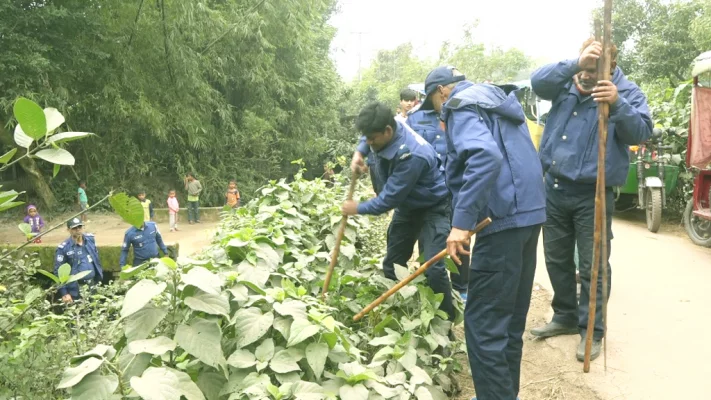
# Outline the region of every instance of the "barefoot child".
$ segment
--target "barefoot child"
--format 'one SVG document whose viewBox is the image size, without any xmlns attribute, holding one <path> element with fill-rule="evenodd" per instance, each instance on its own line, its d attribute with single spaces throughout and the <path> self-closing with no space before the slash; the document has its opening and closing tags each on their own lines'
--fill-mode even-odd
<svg viewBox="0 0 711 400">
<path fill-rule="evenodd" d="M 31 232 L 33 237 L 38 235 L 45 226 L 45 223 L 43 219 L 38 213 L 36 206 L 30 204 L 27 208 L 27 214 L 24 218 L 24 222 L 31 226 Z M 34 241 L 34 243 L 42 243 L 41 238 L 39 238 Z"/>
<path fill-rule="evenodd" d="M 169 216 L 170 230 L 171 232 L 178 231 L 178 223 L 179 207 L 179 203 L 177 199 L 175 190 L 171 190 L 168 197 L 167 202 L 169 210 Z"/>
</svg>

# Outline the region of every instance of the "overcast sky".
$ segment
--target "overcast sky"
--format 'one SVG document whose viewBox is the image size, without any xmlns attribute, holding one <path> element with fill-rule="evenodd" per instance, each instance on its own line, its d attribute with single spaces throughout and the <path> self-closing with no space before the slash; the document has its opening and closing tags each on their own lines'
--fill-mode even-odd
<svg viewBox="0 0 711 400">
<path fill-rule="evenodd" d="M 416 0 L 403 1 L 382 0 L 340 0 L 340 12 L 331 18 L 331 24 L 337 28 L 338 32 L 332 44 L 332 54 L 342 77 L 347 80 L 357 77 L 359 54 L 362 68 L 366 68 L 379 49 L 393 49 L 402 43 L 411 42 L 418 53 L 425 57 L 436 57 L 443 41 L 458 41 L 461 37 L 462 27 L 479 19 L 479 27 L 476 33 L 477 41 L 506 48 L 517 47 L 535 59 L 544 58 L 549 61 L 574 57 L 583 41 L 590 35 L 590 13 L 593 8 L 603 4 L 603 0 Z"/>
</svg>

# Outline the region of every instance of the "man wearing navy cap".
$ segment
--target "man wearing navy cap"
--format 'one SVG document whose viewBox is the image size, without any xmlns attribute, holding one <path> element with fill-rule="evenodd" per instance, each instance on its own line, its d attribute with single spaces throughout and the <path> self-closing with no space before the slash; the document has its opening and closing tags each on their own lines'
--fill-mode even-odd
<svg viewBox="0 0 711 400">
<path fill-rule="evenodd" d="M 344 215 L 379 215 L 395 209 L 387 234 L 387 253 L 383 262 L 384 273 L 387 278 L 397 280 L 394 264 L 406 266 L 413 253 L 415 243 L 420 239 L 425 260 L 430 259 L 445 248 L 449 227 L 449 201 L 443 174 L 440 170 L 434 149 L 423 139 L 403 123 L 396 121 L 390 108 L 382 103 L 371 103 L 361 111 L 356 121 L 356 127 L 366 139 L 367 144 L 376 160 L 375 167 L 379 176 L 383 178 L 384 186 L 377 197 L 361 203 L 346 201 L 341 208 Z M 429 268 L 425 273 L 428 283 L 435 293 L 441 293 L 445 296 L 440 307 L 452 321 L 455 317 L 452 302 L 452 290 L 444 262 L 440 261 Z M 352 164 L 354 173 L 362 172 L 363 164 Z"/>
<path fill-rule="evenodd" d="M 71 276 L 84 271 L 91 271 L 78 282 L 72 282 L 58 289 L 58 293 L 64 303 L 72 303 L 73 301 L 81 298 L 80 291 L 80 285 L 87 285 L 91 286 L 103 280 L 103 269 L 99 257 L 94 235 L 89 233 L 83 233 L 83 223 L 81 219 L 77 218 L 73 218 L 66 223 L 71 236 L 67 239 L 58 245 L 55 255 L 54 272 L 55 276 L 59 274 L 59 268 L 64 264 L 69 264 L 71 268 Z"/>
<path fill-rule="evenodd" d="M 139 265 L 159 256 L 159 247 L 165 256 L 170 256 L 167 247 L 164 242 L 155 222 L 148 221 L 144 223 L 140 229 L 132 226 L 126 231 L 120 257 L 119 266 L 122 267 L 126 264 L 129 250 L 132 245 L 134 251 L 133 266 Z"/>
<path fill-rule="evenodd" d="M 516 87 L 471 83 L 453 67 L 437 67 L 427 77 L 425 83 L 427 97 L 420 110 L 435 109 L 445 124 L 447 151 L 445 168 L 447 183 L 453 197 L 452 229 L 447 242 L 448 253 L 457 264 L 462 264 L 458 255 L 469 255 L 470 233 L 478 222 L 490 216 L 492 222 L 477 235 L 471 259 L 465 315 L 465 331 L 468 356 L 478 400 L 513 400 L 517 398 L 520 385 L 520 367 L 523 343 L 522 338 L 529 306 L 536 264 L 536 252 L 541 226 L 545 219 L 545 195 L 542 170 L 526 124 L 524 113 L 515 93 Z"/>
</svg>

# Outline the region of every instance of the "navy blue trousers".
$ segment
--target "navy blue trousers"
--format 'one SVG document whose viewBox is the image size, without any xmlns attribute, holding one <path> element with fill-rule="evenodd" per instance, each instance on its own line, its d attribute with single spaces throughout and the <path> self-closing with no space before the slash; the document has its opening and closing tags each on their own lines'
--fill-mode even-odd
<svg viewBox="0 0 711 400">
<path fill-rule="evenodd" d="M 595 197 L 594 187 L 584 191 L 579 188 L 568 189 L 562 183 L 557 189 L 549 184 L 547 188 L 547 220 L 543 228 L 543 236 L 546 266 L 554 292 L 552 307 L 554 311 L 553 321 L 570 326 L 577 326 L 583 338 L 587 330 L 593 249 Z M 606 193 L 606 210 L 608 258 L 607 262 L 608 274 L 608 299 L 611 292 L 611 268 L 609 262 L 612 234 L 611 226 L 614 203 L 614 193 L 609 188 Z M 597 288 L 595 326 L 593 337 L 597 340 L 603 339 L 604 333 L 602 318 L 602 271 L 599 271 Z M 581 294 L 578 302 L 577 295 L 575 252 L 576 242 L 579 256 L 578 264 L 581 283 Z"/>
<path fill-rule="evenodd" d="M 471 267 L 469 272 L 468 297 L 465 309 L 465 333 L 468 356 L 474 384 L 478 400 L 516 400 L 520 385 L 520 371 L 523 343 L 522 337 L 525 329 L 526 319 L 529 307 L 536 265 L 538 239 L 541 231 L 541 225 L 511 229 L 492 234 L 476 239 L 471 259 Z"/>
<path fill-rule="evenodd" d="M 419 238 L 425 261 L 430 259 L 446 248 L 446 240 L 450 231 L 449 206 L 448 201 L 444 201 L 438 205 L 425 209 L 411 210 L 395 209 L 387 234 L 387 253 L 383 262 L 384 275 L 389 279 L 397 280 L 395 273 L 394 264 L 406 266 L 413 253 L 414 247 Z M 454 312 L 451 285 L 444 261 L 440 261 L 429 268 L 425 273 L 429 285 L 435 293 L 444 293 L 444 300 L 439 307 L 449 315 L 450 319 L 454 319 Z"/>
</svg>

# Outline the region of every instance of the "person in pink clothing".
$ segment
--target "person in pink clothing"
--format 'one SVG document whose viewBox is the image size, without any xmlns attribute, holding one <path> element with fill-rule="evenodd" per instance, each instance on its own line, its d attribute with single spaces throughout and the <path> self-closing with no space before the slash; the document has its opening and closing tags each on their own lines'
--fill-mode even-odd
<svg viewBox="0 0 711 400">
<path fill-rule="evenodd" d="M 179 204 L 178 200 L 176 196 L 176 190 L 171 190 L 168 197 L 167 202 L 169 210 L 169 214 L 170 230 L 171 232 L 178 231 L 178 222 Z"/>
</svg>

